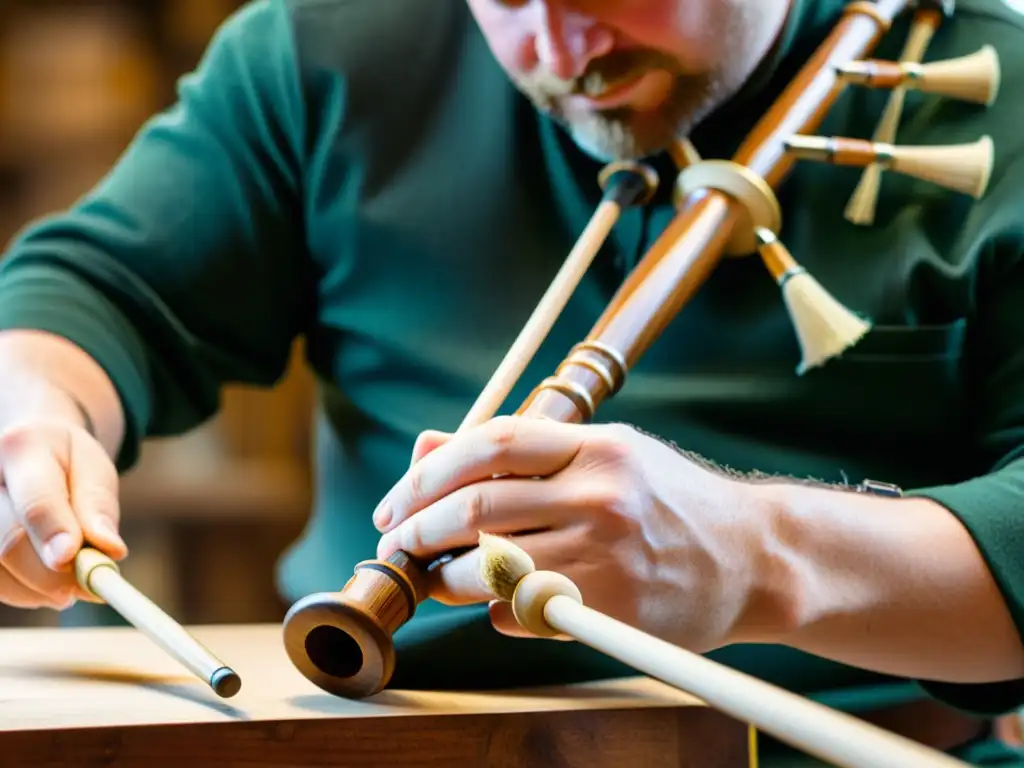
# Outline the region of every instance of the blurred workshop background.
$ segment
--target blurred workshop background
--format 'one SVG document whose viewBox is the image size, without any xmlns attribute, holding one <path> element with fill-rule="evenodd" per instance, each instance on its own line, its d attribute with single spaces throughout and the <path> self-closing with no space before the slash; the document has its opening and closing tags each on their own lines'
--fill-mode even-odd
<svg viewBox="0 0 1024 768">
<path fill-rule="evenodd" d="M 186 624 L 280 621 L 286 609 L 274 590 L 274 562 L 303 527 L 308 510 L 312 380 L 300 366 L 293 366 L 286 380 L 273 391 L 229 390 L 220 416 L 195 435 L 147 444 L 140 465 L 122 481 L 123 533 L 131 551 L 123 570 L 134 585 Z M 243 2 L 237 0 L 0 0 L 0 235 L 5 245 L 20 228 L 38 216 L 67 207 L 105 174 L 146 118 L 173 102 L 177 78 L 194 67 L 218 25 Z M 17 611 L 0 606 L 0 627 L 120 623 L 118 618 L 102 606 L 80 605 L 61 615 L 51 611 Z"/>
</svg>

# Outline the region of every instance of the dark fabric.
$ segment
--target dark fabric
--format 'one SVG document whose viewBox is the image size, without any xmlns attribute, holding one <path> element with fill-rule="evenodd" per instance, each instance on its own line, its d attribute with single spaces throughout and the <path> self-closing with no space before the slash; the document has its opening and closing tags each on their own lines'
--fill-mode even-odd
<svg viewBox="0 0 1024 768">
<path fill-rule="evenodd" d="M 600 198 L 597 165 L 518 95 L 495 63 L 463 4 L 407 0 L 261 0 L 247 5 L 222 27 L 198 70 L 181 81 L 179 102 L 147 125 L 110 174 L 74 207 L 32 225 L 13 243 L 0 271 L 0 328 L 41 327 L 79 342 L 106 368 L 120 391 L 132 427 L 119 466 L 130 468 L 142 438 L 188 431 L 215 413 L 226 382 L 271 386 L 282 375 L 291 342 L 302 335 L 323 388 L 317 442 L 317 495 L 310 526 L 283 559 L 279 584 L 288 599 L 343 586 L 357 562 L 373 555 L 378 537 L 369 518 L 378 501 L 406 468 L 415 436 L 425 428 L 454 429 L 496 367 L 577 238 Z M 726 466 L 832 481 L 884 480 L 936 499 L 963 520 L 988 560 L 1019 627 L 1024 625 L 1024 462 L 1024 335 L 1022 245 L 1024 238 L 1024 39 L 1020 15 L 998 0 L 967 0 L 933 40 L 928 60 L 964 55 L 990 43 L 1002 58 L 1002 93 L 991 109 L 911 93 L 897 142 L 936 145 L 992 137 L 996 151 L 989 192 L 979 201 L 892 173 L 885 177 L 874 226 L 853 227 L 841 215 L 860 172 L 800 161 L 778 194 L 785 212 L 782 239 L 798 260 L 840 300 L 878 325 L 859 347 L 823 368 L 798 377 L 799 348 L 777 289 L 757 258 L 726 261 L 632 371 L 626 388 L 602 409 L 601 420 L 628 422 Z M 426 605 L 400 636 L 399 685 L 494 687 L 622 674 L 620 666 L 577 646 L 507 641 L 490 630 L 479 610 Z M 670 164 L 656 157 L 664 188 L 648 209 L 627 212 L 503 409 L 511 412 L 589 331 L 621 282 L 672 218 Z M 743 93 L 692 136 L 704 157 L 729 157 L 834 24 L 843 2 L 801 2 L 781 47 Z M 924 695 L 919 683 L 874 675 L 781 648 L 737 646 L 713 654 L 725 663 L 845 708 Z M 888 94 L 850 87 L 825 121 L 821 134 L 870 137 Z M 930 685 L 927 692 L 968 709 L 1001 711 L 1024 701 L 1017 683 L 996 686 Z M 886 36 L 876 55 L 896 59 L 908 31 L 905 17 Z"/>
</svg>

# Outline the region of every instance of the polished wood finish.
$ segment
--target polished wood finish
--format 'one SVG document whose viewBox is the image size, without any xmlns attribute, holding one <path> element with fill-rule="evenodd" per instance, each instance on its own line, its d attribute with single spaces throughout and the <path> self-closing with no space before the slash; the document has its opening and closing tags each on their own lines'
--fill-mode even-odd
<svg viewBox="0 0 1024 768">
<path fill-rule="evenodd" d="M 714 189 L 697 189 L 678 202 L 679 212 L 627 279 L 582 344 L 587 348 L 589 366 L 573 361 L 579 348 L 530 394 L 517 414 L 569 422 L 585 422 L 621 383 L 629 367 L 633 366 L 699 289 L 717 265 L 745 212 L 739 200 Z M 785 141 L 792 136 L 815 131 L 845 86 L 836 76 L 839 64 L 866 58 L 890 26 L 892 19 L 908 6 L 908 0 L 880 0 L 876 3 L 852 2 L 832 32 L 750 134 L 732 159 L 775 187 L 783 181 L 796 159 L 786 151 Z M 285 618 L 285 631 L 292 648 L 302 651 L 301 633 L 309 630 L 309 619 L 303 615 L 303 606 L 328 618 L 325 604 L 351 605 L 347 589 L 310 596 L 296 604 Z M 370 695 L 385 687 L 388 679 L 371 680 L 359 677 L 358 682 L 331 678 L 327 689 L 350 696 Z M 380 585 L 388 594 L 378 602 L 388 604 L 400 596 L 399 581 L 390 579 Z M 410 559 L 402 569 L 409 578 L 422 578 L 422 566 Z M 381 626 L 379 617 L 370 616 L 359 627 Z M 393 651 L 389 637 L 386 648 L 373 653 L 385 657 Z M 616 381 L 601 375 L 599 363 L 603 362 Z M 303 657 L 297 666 L 308 671 L 312 662 Z M 324 680 L 323 673 L 313 673 L 313 680 Z"/>
<path fill-rule="evenodd" d="M 868 61 L 852 63 L 843 69 L 841 73 L 848 83 L 871 88 L 884 89 L 891 89 L 902 85 L 911 78 L 912 69 L 898 62 L 878 60 L 868 60 Z"/>
<path fill-rule="evenodd" d="M 986 45 L 973 54 L 926 64 L 915 62 L 895 62 L 876 60 L 853 62 L 840 69 L 840 74 L 845 81 L 851 84 L 875 89 L 902 88 L 983 105 L 991 106 L 997 95 L 1001 79 L 1001 69 L 998 54 L 993 46 Z"/>
<path fill-rule="evenodd" d="M 789 143 L 791 153 L 796 158 L 822 161 L 839 166 L 865 167 L 877 161 L 884 162 L 888 160 L 888 155 L 893 148 L 889 145 L 876 143 L 868 140 L 840 137 L 793 137 Z"/>
<path fill-rule="evenodd" d="M 905 0 L 881 0 L 876 3 L 851 3 L 844 16 L 830 35 L 817 50 L 739 148 L 734 159 L 764 178 L 773 188 L 777 188 L 791 170 L 794 160 L 786 153 L 784 143 L 789 136 L 814 132 L 818 128 L 845 87 L 836 74 L 837 64 L 864 59 L 880 41 L 892 19 L 910 4 Z"/>
<path fill-rule="evenodd" d="M 361 562 L 342 591 L 346 599 L 341 600 L 336 593 L 316 593 L 299 600 L 290 608 L 283 623 L 283 638 L 285 650 L 296 669 L 322 689 L 338 696 L 360 698 L 378 693 L 392 676 L 396 661 L 392 636 L 413 614 L 417 605 L 428 596 L 423 572 L 407 553 L 398 551 L 386 560 Z"/>
<path fill-rule="evenodd" d="M 548 689 L 492 692 L 388 691 L 369 700 L 354 702 L 323 693 L 294 670 L 281 647 L 280 628 L 277 624 L 188 628 L 238 670 L 246 683 L 236 697 L 225 702 L 132 629 L 0 630 L 0 764 L 15 766 L 116 766 L 126 768 L 172 765 L 276 768 L 310 766 L 508 766 L 583 766 L 595 768 L 629 765 L 669 768 L 746 767 L 746 727 L 666 685 L 645 677 Z"/>
<path fill-rule="evenodd" d="M 732 226 L 739 214 L 732 200 L 718 193 L 710 193 L 688 206 L 675 218 L 626 280 L 585 341 L 605 349 L 617 351 L 629 370 L 635 364 L 710 275 L 731 235 Z M 552 418 L 560 421 L 577 422 L 588 420 L 587 415 L 564 390 L 577 387 L 585 390 L 596 409 L 611 392 L 604 379 L 588 368 L 563 364 L 553 378 L 546 380 L 529 396 L 518 412 L 522 416 Z"/>
<path fill-rule="evenodd" d="M 994 163 L 994 144 L 990 136 L 984 136 L 975 142 L 951 145 L 896 146 L 857 139 L 839 137 L 795 136 L 786 141 L 791 153 L 796 158 L 821 161 L 839 166 L 870 167 L 875 164 L 894 172 L 936 184 L 952 191 L 980 198 L 986 192 Z"/>
<path fill-rule="evenodd" d="M 777 239 L 773 237 L 765 238 L 760 248 L 760 255 L 773 280 L 777 283 L 781 281 L 786 274 L 795 274 L 800 267 L 787 248 Z"/>
</svg>

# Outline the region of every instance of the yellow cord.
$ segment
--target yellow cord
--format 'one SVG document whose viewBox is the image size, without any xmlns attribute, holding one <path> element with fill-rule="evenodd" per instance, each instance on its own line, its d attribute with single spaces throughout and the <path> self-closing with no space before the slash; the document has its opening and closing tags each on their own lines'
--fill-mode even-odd
<svg viewBox="0 0 1024 768">
<path fill-rule="evenodd" d="M 757 730 L 754 725 L 749 725 L 748 730 L 748 760 L 749 768 L 758 768 L 758 745 Z"/>
</svg>

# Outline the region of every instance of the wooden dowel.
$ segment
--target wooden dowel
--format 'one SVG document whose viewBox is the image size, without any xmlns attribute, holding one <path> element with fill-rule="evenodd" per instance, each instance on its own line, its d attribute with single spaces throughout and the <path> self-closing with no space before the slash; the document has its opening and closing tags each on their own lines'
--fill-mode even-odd
<svg viewBox="0 0 1024 768">
<path fill-rule="evenodd" d="M 237 673 L 217 658 L 160 608 L 135 588 L 123 577 L 117 564 L 109 557 L 94 548 L 87 547 L 80 550 L 75 561 L 76 578 L 83 589 L 103 601 L 119 613 L 122 617 L 207 684 L 221 697 L 230 698 L 240 690 L 241 680 Z"/>
<path fill-rule="evenodd" d="M 480 532 L 480 580 L 496 598 L 510 602 L 517 623 L 538 638 L 558 637 L 579 641 L 642 672 L 704 700 L 709 706 L 840 768 L 966 768 L 964 763 L 930 748 L 694 653 L 649 635 L 584 605 L 581 591 L 571 579 L 557 572 L 536 570 L 533 559 L 511 539 Z"/>
<path fill-rule="evenodd" d="M 646 167 L 637 166 L 635 171 L 623 169 L 617 172 L 631 177 L 618 181 L 611 177 L 605 195 L 558 272 L 496 370 L 458 427 L 459 432 L 481 424 L 492 418 L 504 402 L 548 335 L 618 220 L 625 206 L 650 197 L 658 181 Z"/>
<path fill-rule="evenodd" d="M 491 419 L 504 402 L 549 333 L 602 246 L 621 213 L 619 205 L 612 201 L 602 201 L 584 231 L 498 367 L 460 424 L 459 431 L 481 424 Z"/>
<path fill-rule="evenodd" d="M 660 640 L 585 606 L 565 594 L 555 594 L 543 604 L 543 618 L 553 629 L 643 672 L 702 699 L 709 705 L 814 756 L 843 768 L 965 768 L 968 764 L 849 715 L 830 708 Z M 524 585 L 530 577 L 547 576 L 545 572 L 537 572 L 523 580 Z"/>
<path fill-rule="evenodd" d="M 535 637 L 575 640 L 702 700 L 713 708 L 840 768 L 964 768 L 965 764 L 942 753 L 858 719 L 661 640 L 584 605 L 581 591 L 569 577 L 555 571 L 538 571 L 531 556 L 510 539 L 480 531 L 480 582 L 498 599 L 509 602 L 517 623 Z M 756 761 L 752 731 L 750 759 Z"/>
</svg>

